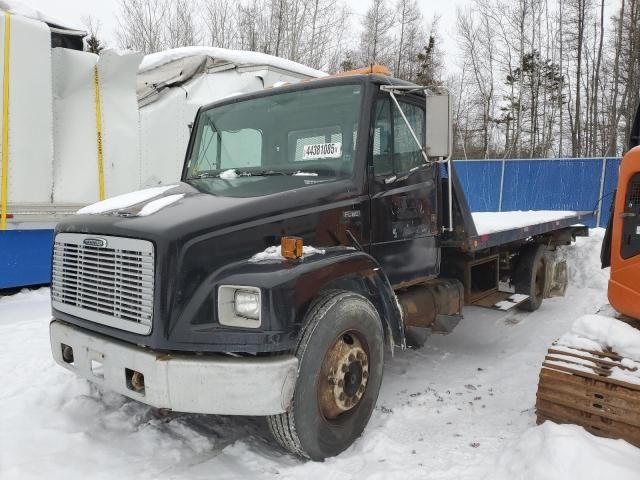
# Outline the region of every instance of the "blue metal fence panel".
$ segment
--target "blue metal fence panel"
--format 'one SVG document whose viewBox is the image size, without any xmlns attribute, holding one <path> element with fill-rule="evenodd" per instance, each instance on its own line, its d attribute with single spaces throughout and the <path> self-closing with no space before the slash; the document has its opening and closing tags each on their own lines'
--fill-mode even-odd
<svg viewBox="0 0 640 480">
<path fill-rule="evenodd" d="M 579 160 L 568 160 L 560 162 L 544 160 L 508 162 L 505 166 L 505 176 L 502 211 L 531 210 L 565 210 L 590 211 L 597 207 L 599 195 L 602 166 L 602 162 Z"/>
<path fill-rule="evenodd" d="M 456 161 L 456 167 L 472 211 L 565 210 L 591 211 L 598 208 L 602 188 L 603 201 L 600 225 L 604 226 L 609 219 L 610 198 L 605 196 L 616 188 L 620 159 L 616 158 L 605 159 L 598 158 L 586 159 L 512 159 L 504 161 L 504 178 L 502 196 L 500 191 L 503 160 L 464 160 Z M 588 222 L 589 226 L 596 226 L 596 217 Z M 499 199 L 503 197 L 501 206 Z"/>
<path fill-rule="evenodd" d="M 43 284 L 49 284 L 51 276 L 51 256 L 54 230 L 48 229 L 46 230 L 12 230 L 0 231 L 0 289 Z"/>
<path fill-rule="evenodd" d="M 501 162 L 477 161 L 455 162 L 456 170 L 461 181 L 466 194 L 470 209 L 475 212 L 492 211 L 498 211 L 499 207 L 500 193 Z"/>
</svg>

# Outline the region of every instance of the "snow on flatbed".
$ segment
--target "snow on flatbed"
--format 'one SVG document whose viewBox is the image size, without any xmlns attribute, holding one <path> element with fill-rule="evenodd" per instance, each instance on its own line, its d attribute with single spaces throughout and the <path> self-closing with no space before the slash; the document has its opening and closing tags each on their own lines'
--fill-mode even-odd
<svg viewBox="0 0 640 480">
<path fill-rule="evenodd" d="M 577 216 L 579 212 L 573 211 L 519 211 L 497 212 L 476 212 L 472 213 L 473 218 L 477 231 L 478 235 L 485 235 L 524 227 L 539 224 L 563 220 Z"/>
<path fill-rule="evenodd" d="M 163 413 L 109 391 L 102 391 L 53 363 L 48 340 L 49 294 L 47 288 L 0 298 L 0 463 L 0 476 L 3 480 L 24 479 L 199 479 L 265 478 L 280 479 L 426 479 L 549 480 L 563 478 L 632 480 L 639 478 L 640 450 L 625 442 L 596 438 L 577 426 L 535 425 L 534 405 L 539 370 L 550 343 L 569 329 L 576 318 L 599 311 L 606 302 L 607 273 L 599 270 L 598 259 L 602 231 L 590 238 L 579 238 L 578 246 L 562 249 L 573 268 L 567 297 L 548 300 L 534 314 L 468 308 L 459 327 L 448 337 L 434 337 L 419 351 L 397 351 L 394 358 L 388 357 L 379 402 L 363 437 L 341 455 L 321 463 L 307 462 L 281 451 L 270 436 L 263 419 Z"/>
</svg>

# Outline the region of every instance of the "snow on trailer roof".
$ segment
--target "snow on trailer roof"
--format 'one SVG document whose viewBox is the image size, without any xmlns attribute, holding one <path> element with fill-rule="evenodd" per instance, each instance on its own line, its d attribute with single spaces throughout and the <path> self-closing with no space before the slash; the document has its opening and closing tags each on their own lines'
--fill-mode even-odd
<svg viewBox="0 0 640 480">
<path fill-rule="evenodd" d="M 478 235 L 486 235 L 539 224 L 563 220 L 578 216 L 580 212 L 572 211 L 511 211 L 507 212 L 476 212 L 472 213 L 473 218 L 477 231 Z"/>
<path fill-rule="evenodd" d="M 79 33 L 85 34 L 84 29 L 80 26 L 71 24 L 67 22 L 63 22 L 49 15 L 18 0 L 0 0 L 0 10 L 6 11 L 10 13 L 46 23 L 50 26 L 61 28 L 67 30 L 73 30 Z"/>
<path fill-rule="evenodd" d="M 328 75 L 324 72 L 320 71 L 293 61 L 262 53 L 238 50 L 233 50 L 214 47 L 198 46 L 192 46 L 172 49 L 147 55 L 144 58 L 139 68 L 139 72 L 144 73 L 169 63 L 189 57 L 206 56 L 214 59 L 216 64 L 231 63 L 237 66 L 248 66 L 265 65 L 293 72 L 310 77 L 322 77 Z"/>
</svg>

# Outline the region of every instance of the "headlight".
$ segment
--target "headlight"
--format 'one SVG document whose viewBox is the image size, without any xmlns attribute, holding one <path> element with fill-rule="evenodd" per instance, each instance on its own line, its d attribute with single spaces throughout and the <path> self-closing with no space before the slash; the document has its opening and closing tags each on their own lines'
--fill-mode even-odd
<svg viewBox="0 0 640 480">
<path fill-rule="evenodd" d="M 245 286 L 224 285 L 219 287 L 218 292 L 218 320 L 221 325 L 249 328 L 258 328 L 261 324 L 261 292 L 260 288 Z"/>
<path fill-rule="evenodd" d="M 243 290 L 236 290 L 234 302 L 235 304 L 235 313 L 239 316 L 251 319 L 258 320 L 260 315 L 260 296 L 258 292 Z"/>
</svg>

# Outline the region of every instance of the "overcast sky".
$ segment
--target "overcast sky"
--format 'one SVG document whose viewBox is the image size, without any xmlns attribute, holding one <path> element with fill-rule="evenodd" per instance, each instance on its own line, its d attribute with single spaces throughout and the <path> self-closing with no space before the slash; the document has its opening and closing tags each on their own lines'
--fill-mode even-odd
<svg viewBox="0 0 640 480">
<path fill-rule="evenodd" d="M 101 31 L 102 38 L 107 41 L 110 46 L 116 46 L 115 37 L 119 0 L 22 0 L 22 2 L 40 10 L 60 20 L 81 26 L 83 17 L 91 15 L 100 20 L 102 26 Z M 439 14 L 441 18 L 439 30 L 444 47 L 450 54 L 454 49 L 455 42 L 452 37 L 455 25 L 456 6 L 469 3 L 469 0 L 446 0 L 442 1 L 426 0 L 417 0 L 427 20 L 432 18 L 434 14 Z M 369 4 L 369 0 L 347 0 L 356 14 L 363 14 Z M 454 60 L 451 55 L 445 55 L 445 62 Z M 447 65 L 449 71 L 453 65 Z M 394 0 L 390 0 L 390 4 L 395 3 Z"/>
</svg>

